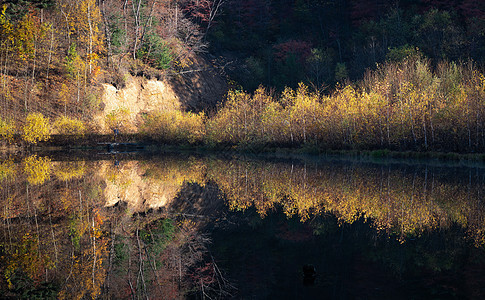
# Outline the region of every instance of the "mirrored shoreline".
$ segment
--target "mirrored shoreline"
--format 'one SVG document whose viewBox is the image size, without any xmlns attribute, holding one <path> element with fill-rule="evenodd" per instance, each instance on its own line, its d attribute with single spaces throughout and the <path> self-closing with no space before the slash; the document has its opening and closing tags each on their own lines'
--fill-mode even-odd
<svg viewBox="0 0 485 300">
<path fill-rule="evenodd" d="M 336 253 L 334 248 L 339 246 L 350 262 L 375 265 L 398 278 L 429 272 L 445 273 L 460 267 L 463 271 L 484 264 L 485 221 L 484 196 L 485 169 L 478 167 L 454 167 L 435 165 L 379 164 L 341 160 L 260 159 L 252 157 L 210 157 L 189 154 L 152 157 L 148 159 L 72 160 L 57 161 L 47 156 L 33 156 L 4 160 L 0 163 L 1 241 L 1 271 L 3 275 L 0 288 L 8 296 L 68 298 L 130 298 L 134 297 L 193 298 L 213 297 L 222 299 L 249 296 L 251 287 L 247 275 L 267 283 L 263 286 L 255 285 L 255 298 L 264 298 L 265 293 L 275 296 L 290 277 L 301 283 L 303 259 L 289 250 L 306 253 L 308 260 L 321 263 Z M 266 256 L 269 261 L 281 260 L 283 256 L 295 256 L 286 266 L 295 265 L 286 277 L 278 273 L 246 274 L 241 266 L 250 262 L 259 269 L 258 261 Z M 311 290 L 304 286 L 298 287 L 300 293 L 334 287 L 320 272 Z M 475 290 L 472 278 L 454 290 L 470 298 L 481 290 Z M 255 253 L 258 258 L 248 262 L 240 247 Z M 253 250 L 251 242 L 265 244 L 269 240 L 277 240 L 275 248 L 269 244 Z M 357 255 L 347 247 L 358 248 L 357 243 L 366 249 Z M 333 274 L 341 281 L 357 283 L 346 276 Z M 326 269 L 338 272 L 339 268 L 328 263 Z M 399 253 L 408 253 L 398 264 Z M 272 265 L 272 269 L 284 269 L 281 264 Z M 478 271 L 478 278 L 485 278 L 484 272 Z M 329 245 L 334 245 L 329 251 L 322 251 Z"/>
</svg>

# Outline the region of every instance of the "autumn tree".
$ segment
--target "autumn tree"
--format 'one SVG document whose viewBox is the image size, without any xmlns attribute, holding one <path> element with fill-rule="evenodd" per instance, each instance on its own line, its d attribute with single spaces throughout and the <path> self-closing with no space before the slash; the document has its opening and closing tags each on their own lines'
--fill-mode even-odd
<svg viewBox="0 0 485 300">
<path fill-rule="evenodd" d="M 23 128 L 22 137 L 25 141 L 31 144 L 35 144 L 40 141 L 47 141 L 50 137 L 50 128 L 49 119 L 45 117 L 40 113 L 30 113 L 26 119 L 26 123 Z"/>
</svg>

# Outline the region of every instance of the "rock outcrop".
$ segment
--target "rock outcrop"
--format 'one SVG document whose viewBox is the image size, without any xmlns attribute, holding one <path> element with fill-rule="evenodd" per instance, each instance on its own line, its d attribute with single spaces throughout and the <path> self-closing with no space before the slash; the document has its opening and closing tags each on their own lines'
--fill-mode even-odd
<svg viewBox="0 0 485 300">
<path fill-rule="evenodd" d="M 125 76 L 125 86 L 119 90 L 112 84 L 101 84 L 101 109 L 93 118 L 94 123 L 100 133 L 111 133 L 105 121 L 107 115 L 119 111 L 124 111 L 123 126 L 127 132 L 135 132 L 142 121 L 142 115 L 155 111 L 171 110 L 200 111 L 213 109 L 222 100 L 227 91 L 227 83 L 224 75 L 203 58 L 194 58 L 194 62 L 189 71 L 169 76 L 161 80 L 130 76 L 127 72 Z"/>
</svg>

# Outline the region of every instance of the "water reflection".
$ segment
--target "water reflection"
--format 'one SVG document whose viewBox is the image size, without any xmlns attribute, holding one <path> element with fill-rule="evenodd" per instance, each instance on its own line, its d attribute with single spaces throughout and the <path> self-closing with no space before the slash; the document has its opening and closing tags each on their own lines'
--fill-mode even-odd
<svg viewBox="0 0 485 300">
<path fill-rule="evenodd" d="M 248 251 L 258 243 L 267 245 L 254 251 L 259 259 L 248 259 L 254 270 L 279 258 L 268 253 L 281 253 L 281 257 L 292 257 L 292 271 L 282 272 L 304 280 L 302 268 L 315 262 L 301 260 L 290 250 L 304 244 L 310 248 L 302 252 L 308 257 L 319 257 L 321 250 L 334 243 L 341 250 L 347 238 L 349 244 L 360 243 L 365 260 L 385 266 L 391 274 L 404 274 L 413 266 L 438 271 L 456 269 L 470 245 L 482 257 L 485 227 L 483 201 L 485 170 L 481 168 L 454 168 L 426 165 L 352 163 L 340 161 L 268 161 L 248 158 L 230 159 L 188 156 L 167 156 L 143 160 L 56 161 L 49 157 L 31 156 L 5 160 L 0 163 L 1 232 L 0 237 L 0 288 L 6 296 L 30 298 L 36 297 L 69 299 L 98 298 L 213 298 L 278 296 L 278 291 L 267 295 L 269 287 L 288 285 L 289 278 L 272 271 L 283 267 L 277 264 L 266 270 L 249 275 L 239 267 L 247 264 Z M 317 272 L 314 291 L 328 287 L 332 280 Z M 268 238 L 286 243 L 280 250 L 270 249 Z M 266 282 L 263 277 L 269 273 L 278 280 Z M 408 261 L 398 256 L 409 250 Z M 326 262 L 326 273 L 331 272 L 332 265 Z M 331 257 L 336 250 L 332 248 L 326 252 Z M 353 232 L 349 237 L 344 230 Z"/>
<path fill-rule="evenodd" d="M 209 167 L 210 176 L 221 188 L 227 198 L 228 204 L 232 209 L 244 210 L 253 205 L 262 216 L 277 206 L 281 207 L 288 217 L 296 215 L 305 220 L 312 216 L 328 212 L 335 214 L 342 222 L 351 223 L 362 217 L 369 220 L 377 229 L 385 229 L 397 234 L 402 241 L 407 237 L 415 236 L 426 230 L 443 229 L 456 223 L 469 230 L 479 245 L 483 242 L 484 217 L 483 198 L 485 173 L 479 169 L 449 169 L 437 167 L 417 166 L 413 167 L 399 166 L 367 166 L 359 164 L 328 163 L 324 164 L 299 165 L 250 161 L 246 162 L 236 161 L 231 162 L 215 161 Z"/>
</svg>

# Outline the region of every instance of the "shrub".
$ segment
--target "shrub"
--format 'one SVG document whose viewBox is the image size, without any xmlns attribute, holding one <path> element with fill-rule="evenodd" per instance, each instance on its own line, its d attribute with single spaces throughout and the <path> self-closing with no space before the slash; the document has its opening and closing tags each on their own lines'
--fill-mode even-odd
<svg viewBox="0 0 485 300">
<path fill-rule="evenodd" d="M 23 128 L 22 137 L 25 141 L 31 144 L 35 144 L 40 141 L 47 141 L 50 137 L 50 133 L 49 118 L 44 117 L 41 113 L 29 113 L 26 119 L 26 123 Z"/>
<path fill-rule="evenodd" d="M 7 121 L 0 118 L 0 135 L 2 138 L 2 139 L 8 141 L 6 142 L 10 142 L 13 140 L 13 136 L 15 132 L 15 123 L 12 121 Z"/>
<path fill-rule="evenodd" d="M 27 176 L 27 180 L 30 184 L 35 185 L 42 184 L 50 177 L 51 161 L 48 157 L 37 157 L 37 155 L 33 155 L 28 157 L 24 161 L 24 170 Z"/>
<path fill-rule="evenodd" d="M 205 134 L 205 128 L 204 124 L 205 116 L 203 113 L 197 114 L 189 112 L 184 112 L 173 110 L 168 111 L 159 111 L 146 115 L 143 125 L 141 127 L 140 132 L 150 136 L 153 138 L 165 140 L 183 141 L 187 141 L 190 143 L 194 143 L 202 140 L 202 139 Z"/>
<path fill-rule="evenodd" d="M 420 52 L 418 48 L 411 46 L 406 44 L 406 45 L 399 47 L 389 49 L 389 51 L 387 55 L 386 56 L 387 60 L 391 62 L 401 62 L 411 58 L 422 58 L 423 55 Z"/>
<path fill-rule="evenodd" d="M 0 163 L 0 181 L 2 181 L 6 179 L 11 178 L 15 176 L 15 166 L 12 160 L 7 160 Z"/>
<path fill-rule="evenodd" d="M 126 122 L 122 122 L 128 119 L 130 114 L 129 110 L 125 108 L 120 108 L 110 112 L 110 113 L 105 116 L 105 121 L 106 125 L 109 129 L 113 131 L 114 130 L 125 131 L 127 126 Z"/>
<path fill-rule="evenodd" d="M 64 163 L 60 165 L 56 168 L 54 172 L 55 174 L 60 180 L 67 181 L 74 178 L 78 178 L 82 177 L 85 173 L 85 167 L 84 163 L 78 162 L 67 162 L 69 163 Z"/>
<path fill-rule="evenodd" d="M 85 132 L 85 128 L 84 124 L 81 120 L 73 119 L 70 118 L 65 116 L 62 116 L 55 121 L 53 125 L 54 129 L 57 134 L 66 135 L 83 136 Z"/>
</svg>

